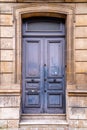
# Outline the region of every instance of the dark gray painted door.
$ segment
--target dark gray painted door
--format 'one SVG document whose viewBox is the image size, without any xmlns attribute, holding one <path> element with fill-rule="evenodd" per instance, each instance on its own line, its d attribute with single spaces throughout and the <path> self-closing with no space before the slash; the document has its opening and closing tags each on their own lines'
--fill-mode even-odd
<svg viewBox="0 0 87 130">
<path fill-rule="evenodd" d="M 65 68 L 64 59 L 64 38 L 54 38 L 48 37 L 50 38 L 42 37 L 37 38 L 31 37 L 33 38 L 23 38 L 23 96 L 22 94 L 23 102 L 23 112 L 26 113 L 64 113 L 65 94 L 64 93 Z"/>
</svg>

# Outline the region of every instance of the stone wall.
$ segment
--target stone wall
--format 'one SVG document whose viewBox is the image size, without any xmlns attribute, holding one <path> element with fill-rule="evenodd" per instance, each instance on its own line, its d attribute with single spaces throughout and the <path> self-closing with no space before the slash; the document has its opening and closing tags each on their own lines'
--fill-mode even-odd
<svg viewBox="0 0 87 130">
<path fill-rule="evenodd" d="M 17 82 L 16 71 L 16 63 L 17 59 L 16 54 L 17 56 L 16 45 L 16 41 L 15 37 L 16 29 L 14 25 L 14 18 L 15 16 L 14 11 L 14 7 L 18 6 L 25 5 L 25 3 L 16 3 L 16 0 L 9 0 L 9 4 L 4 2 L 8 2 L 8 0 L 3 0 L 0 4 L 0 128 L 15 128 L 19 127 L 19 125 L 21 114 L 21 99 L 20 101 L 21 95 L 21 85 Z M 74 21 L 74 26 L 73 28 L 75 33 L 74 34 L 73 45 L 74 43 L 74 54 L 73 52 L 74 58 L 74 62 L 75 78 L 75 82 L 73 86 L 72 84 L 66 88 L 67 93 L 67 105 L 66 103 L 67 108 L 66 117 L 67 117 L 67 121 L 69 124 L 69 128 L 87 128 L 87 3 L 66 3 L 66 6 L 69 6 L 74 7 Z M 56 127 L 55 130 L 57 130 L 58 126 Z M 66 50 L 69 51 L 71 50 Z"/>
<path fill-rule="evenodd" d="M 83 92 L 86 92 L 87 90 L 87 73 L 86 75 L 87 71 L 87 3 L 85 4 L 76 4 L 75 19 L 75 46 L 74 44 L 75 51 L 74 56 L 75 54 L 75 73 L 76 79 L 75 92 L 78 91 L 77 93 L 74 93 L 70 95 L 69 100 L 69 117 L 70 121 L 69 122 L 71 127 L 80 127 L 78 128 L 85 127 L 83 128 L 87 127 L 87 101 L 86 97 L 87 99 L 87 94 Z"/>
</svg>

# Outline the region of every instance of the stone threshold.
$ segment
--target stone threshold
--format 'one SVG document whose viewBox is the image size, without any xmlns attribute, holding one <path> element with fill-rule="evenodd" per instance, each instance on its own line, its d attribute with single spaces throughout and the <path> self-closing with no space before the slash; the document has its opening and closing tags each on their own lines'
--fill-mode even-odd
<svg viewBox="0 0 87 130">
<path fill-rule="evenodd" d="M 20 126 L 36 125 L 68 125 L 68 123 L 66 119 L 66 115 L 64 114 L 22 114 L 20 122 Z"/>
</svg>

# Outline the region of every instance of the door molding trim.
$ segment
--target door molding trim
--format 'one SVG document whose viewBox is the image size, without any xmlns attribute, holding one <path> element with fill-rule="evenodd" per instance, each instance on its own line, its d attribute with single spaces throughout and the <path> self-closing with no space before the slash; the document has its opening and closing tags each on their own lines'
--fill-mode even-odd
<svg viewBox="0 0 87 130">
<path fill-rule="evenodd" d="M 22 22 L 22 18 L 38 16 L 42 16 L 55 17 L 59 18 L 61 17 L 66 19 L 66 24 L 65 26 L 67 27 L 66 32 L 66 39 L 67 49 L 66 47 L 67 53 L 67 61 L 66 65 L 67 65 L 66 69 L 66 73 L 67 77 L 66 82 L 68 84 L 73 84 L 75 83 L 75 79 L 74 62 L 74 29 L 75 31 L 74 26 L 75 19 L 74 16 L 75 8 L 71 6 L 66 6 L 66 4 L 41 4 L 37 3 L 39 4 L 30 4 L 14 7 L 14 18 L 15 34 L 15 43 L 16 51 L 16 55 L 15 60 L 16 58 L 15 68 L 16 72 L 15 70 L 15 82 L 20 84 L 21 82 L 21 55 L 22 51 L 21 53 L 22 31 L 21 32 L 22 28 L 21 29 Z"/>
<path fill-rule="evenodd" d="M 15 77 L 15 83 L 20 84 L 20 89 L 22 89 L 21 80 L 22 71 L 21 67 L 22 63 L 21 57 L 22 51 L 21 53 L 22 33 L 22 26 L 21 28 L 22 23 L 22 19 L 24 18 L 38 16 L 46 16 L 50 17 L 65 18 L 66 22 L 66 44 L 66 54 L 67 52 L 66 61 L 66 93 L 67 93 L 68 93 L 67 89 L 70 89 L 70 85 L 71 86 L 75 84 L 75 72 L 74 67 L 75 69 L 74 58 L 74 48 L 75 26 L 75 6 L 73 3 L 72 7 L 69 3 L 68 5 L 63 3 L 64 4 L 56 3 L 42 3 L 32 4 L 32 3 L 27 4 L 29 3 L 22 5 L 14 7 L 13 12 L 13 17 L 15 33 L 14 39 L 15 45 L 15 69 L 14 73 Z M 68 114 L 68 107 L 66 107 L 66 110 Z M 66 94 L 66 100 L 67 99 L 67 95 L 68 94 Z M 67 100 L 66 101 L 66 105 L 67 104 Z"/>
</svg>

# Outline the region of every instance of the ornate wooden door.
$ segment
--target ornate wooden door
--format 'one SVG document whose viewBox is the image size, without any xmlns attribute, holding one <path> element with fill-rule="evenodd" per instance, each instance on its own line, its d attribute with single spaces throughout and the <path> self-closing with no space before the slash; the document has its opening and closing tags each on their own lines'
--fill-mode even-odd
<svg viewBox="0 0 87 130">
<path fill-rule="evenodd" d="M 64 65 L 64 38 L 47 38 L 43 37 L 45 38 L 24 38 L 23 41 L 23 111 L 26 113 L 63 113 L 64 111 L 64 103 L 65 99 L 64 88 Z"/>
<path fill-rule="evenodd" d="M 22 109 L 24 113 L 64 113 L 65 111 L 65 62 L 64 64 L 65 56 L 64 52 L 65 48 L 65 43 L 64 39 L 65 33 L 64 24 L 64 20 L 52 18 L 51 21 L 46 17 L 41 17 L 43 18 L 39 18 L 28 20 L 25 19 L 23 23 L 23 33 L 22 56 L 23 57 L 22 62 L 23 62 L 22 67 L 22 97 L 23 109 Z"/>
</svg>

